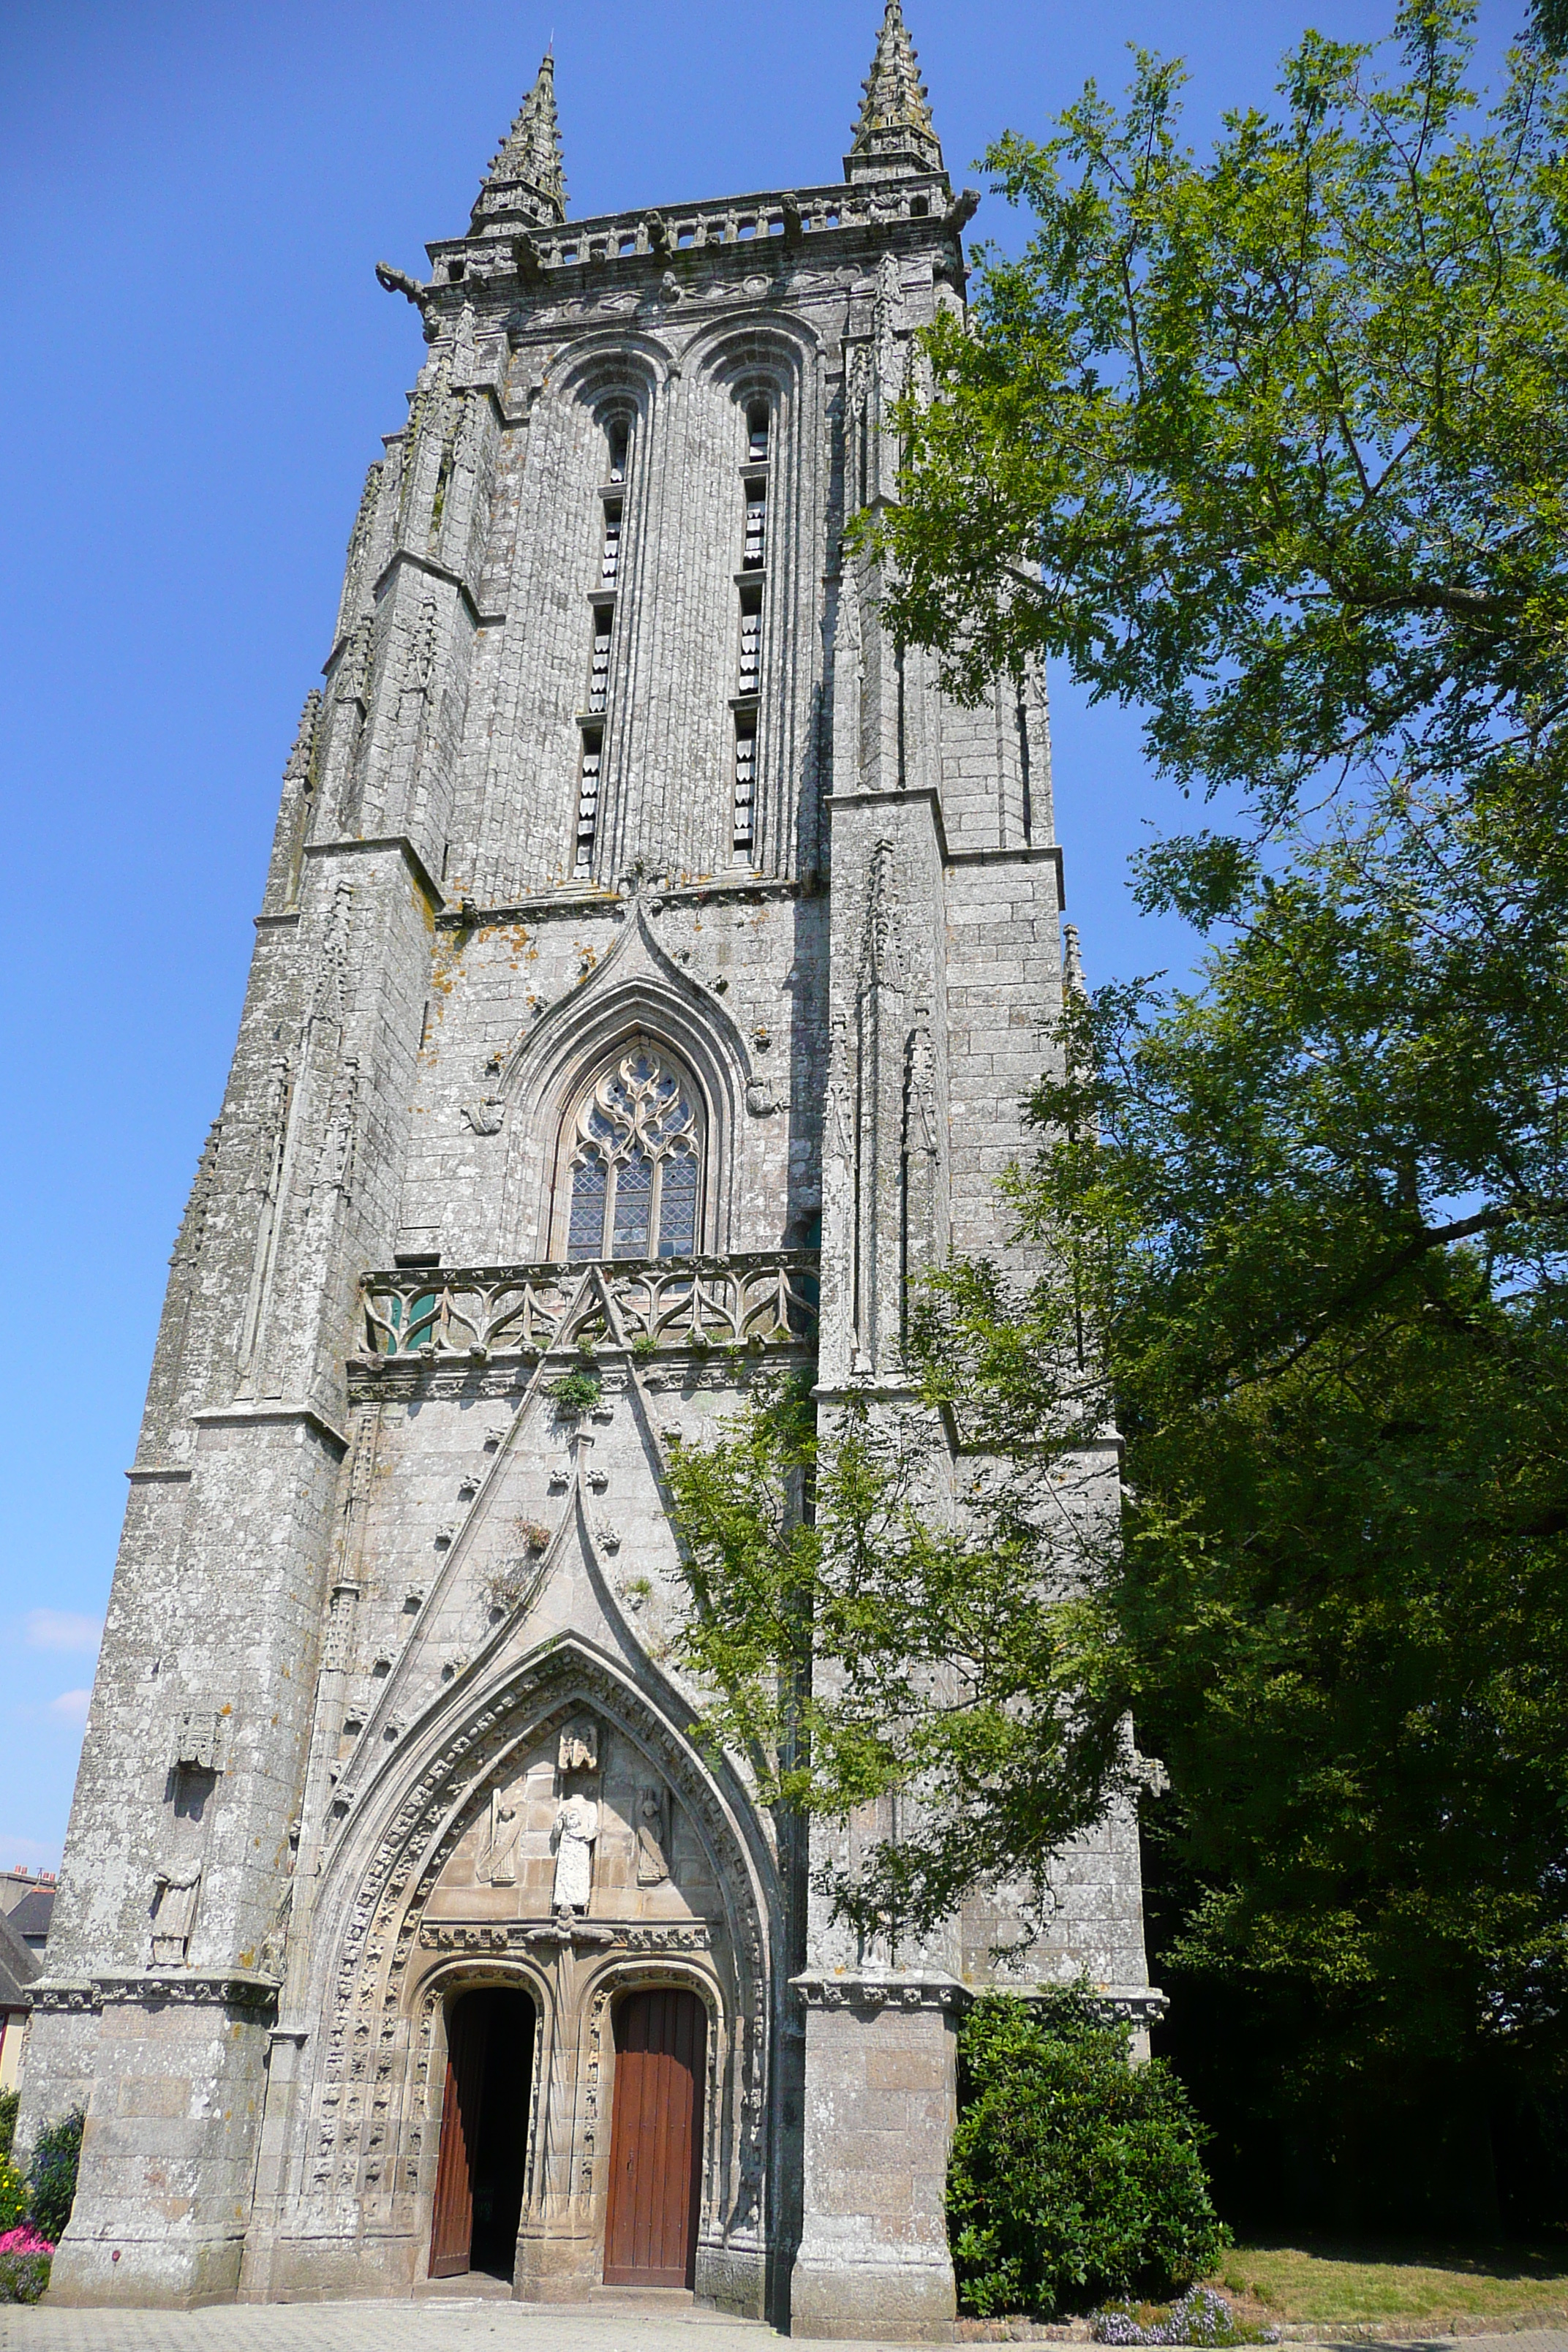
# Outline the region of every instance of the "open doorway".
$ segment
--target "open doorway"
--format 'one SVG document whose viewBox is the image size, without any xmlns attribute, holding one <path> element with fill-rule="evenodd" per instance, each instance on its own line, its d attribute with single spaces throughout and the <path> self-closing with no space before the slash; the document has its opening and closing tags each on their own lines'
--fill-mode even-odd
<svg viewBox="0 0 1568 2352">
<path fill-rule="evenodd" d="M 510 2280 L 513 2272 L 525 2175 L 535 2021 L 535 2006 L 527 1992 L 509 1988 L 488 1988 L 458 1996 L 447 2010 L 447 2059 L 428 2275 L 443 2278 L 478 2270 Z"/>
</svg>

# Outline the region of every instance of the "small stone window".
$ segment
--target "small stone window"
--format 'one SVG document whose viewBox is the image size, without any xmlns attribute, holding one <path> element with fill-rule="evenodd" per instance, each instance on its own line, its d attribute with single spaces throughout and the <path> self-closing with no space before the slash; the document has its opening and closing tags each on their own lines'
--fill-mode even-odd
<svg viewBox="0 0 1568 2352">
<path fill-rule="evenodd" d="M 766 521 L 766 489 L 762 484 L 747 484 L 742 566 L 747 571 L 763 569 L 765 560 Z"/>
<path fill-rule="evenodd" d="M 626 481 L 628 447 L 628 432 L 625 422 L 613 421 L 606 429 L 608 465 L 607 480 L 613 484 L 620 484 Z"/>
<path fill-rule="evenodd" d="M 599 609 L 594 613 L 588 709 L 593 712 L 603 712 L 606 707 L 613 613 L 607 609 Z"/>
<path fill-rule="evenodd" d="M 618 577 L 623 511 L 619 502 L 606 505 L 605 509 L 601 577 L 601 585 L 605 588 L 615 587 Z"/>
<path fill-rule="evenodd" d="M 738 715 L 735 743 L 735 767 L 733 791 L 733 821 L 732 851 L 737 856 L 752 855 L 754 839 L 754 797 L 756 751 L 756 722 L 753 715 L 744 713 Z"/>
<path fill-rule="evenodd" d="M 602 736 L 595 732 L 585 732 L 583 740 L 578 793 L 574 878 L 585 878 L 590 875 L 599 802 L 602 760 Z"/>
<path fill-rule="evenodd" d="M 759 691 L 762 615 L 760 593 L 754 590 L 742 590 L 737 694 L 742 698 L 754 698 Z"/>
<path fill-rule="evenodd" d="M 754 403 L 749 408 L 747 414 L 748 463 L 766 463 L 769 452 L 770 415 L 766 403 Z"/>
<path fill-rule="evenodd" d="M 701 1128 L 695 1090 L 683 1072 L 653 1045 L 640 1039 L 605 1068 L 581 1103 L 571 1124 L 567 1257 L 632 1259 L 685 1257 L 696 1251 L 701 1171 Z"/>
</svg>

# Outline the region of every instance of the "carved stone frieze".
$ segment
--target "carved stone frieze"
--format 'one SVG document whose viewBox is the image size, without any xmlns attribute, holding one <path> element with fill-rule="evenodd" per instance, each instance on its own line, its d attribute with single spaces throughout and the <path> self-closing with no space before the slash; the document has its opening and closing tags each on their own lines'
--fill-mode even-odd
<svg viewBox="0 0 1568 2352">
<path fill-rule="evenodd" d="M 869 2010 L 959 2010 L 973 1997 L 961 1981 L 944 1975 L 889 1975 L 885 1977 L 845 1972 L 805 1973 L 791 1979 L 791 1989 L 807 2008 Z"/>
<path fill-rule="evenodd" d="M 476 1922 L 424 1921 L 417 1938 L 422 1949 L 445 1953 L 505 1954 L 568 1942 L 584 1947 L 633 1952 L 710 1952 L 713 1948 L 711 1930 L 706 1923 L 625 1923 L 575 1920 L 568 1924 L 554 1919 L 529 1922 Z"/>
</svg>

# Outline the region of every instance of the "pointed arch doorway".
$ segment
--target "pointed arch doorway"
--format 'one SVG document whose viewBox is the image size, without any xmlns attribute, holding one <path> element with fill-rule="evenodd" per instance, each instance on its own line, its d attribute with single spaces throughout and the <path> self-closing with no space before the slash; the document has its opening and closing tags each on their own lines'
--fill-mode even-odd
<svg viewBox="0 0 1568 2352">
<path fill-rule="evenodd" d="M 510 2279 L 513 2272 L 525 2179 L 536 2012 L 529 1993 L 510 1987 L 489 1987 L 454 1997 L 447 2010 L 447 2053 L 428 2274 L 434 2279 L 479 2271 Z"/>
<path fill-rule="evenodd" d="M 603 2276 L 605 2285 L 693 2287 L 700 2189 L 707 2022 L 703 2003 L 693 1992 L 672 1987 L 658 1987 L 624 1995 L 613 2013 L 616 2053 L 609 2195 Z"/>
</svg>

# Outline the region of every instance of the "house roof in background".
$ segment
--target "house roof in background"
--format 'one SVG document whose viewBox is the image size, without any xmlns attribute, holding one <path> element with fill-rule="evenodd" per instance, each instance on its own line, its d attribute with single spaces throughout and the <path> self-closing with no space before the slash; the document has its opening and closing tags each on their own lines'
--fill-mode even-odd
<svg viewBox="0 0 1568 2352">
<path fill-rule="evenodd" d="M 0 1913 L 0 2011 L 30 2008 L 30 1998 L 26 1989 L 39 1973 L 39 1959 L 25 1944 L 7 1916 Z"/>
<path fill-rule="evenodd" d="M 56 1890 L 53 1885 L 37 1886 L 30 1890 L 5 1914 L 0 1914 L 16 1936 L 21 1939 L 46 1938 L 49 1929 Z"/>
</svg>

